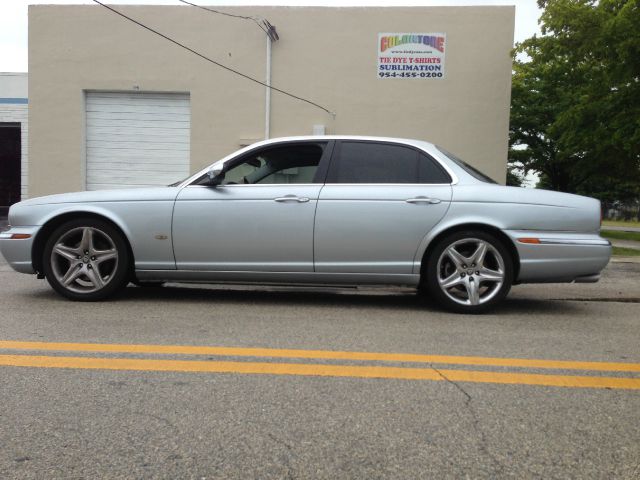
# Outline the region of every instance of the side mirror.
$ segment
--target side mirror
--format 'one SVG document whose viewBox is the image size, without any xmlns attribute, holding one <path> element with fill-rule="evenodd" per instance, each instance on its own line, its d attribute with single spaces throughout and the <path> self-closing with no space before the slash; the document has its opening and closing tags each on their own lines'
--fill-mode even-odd
<svg viewBox="0 0 640 480">
<path fill-rule="evenodd" d="M 210 185 L 216 186 L 221 184 L 225 177 L 224 170 L 223 172 L 223 167 L 218 165 L 211 168 L 207 173 L 209 179 Z"/>
</svg>

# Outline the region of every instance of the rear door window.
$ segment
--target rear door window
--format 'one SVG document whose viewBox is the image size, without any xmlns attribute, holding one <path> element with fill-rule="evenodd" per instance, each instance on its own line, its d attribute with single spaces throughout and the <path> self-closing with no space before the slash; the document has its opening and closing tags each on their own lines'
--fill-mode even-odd
<svg viewBox="0 0 640 480">
<path fill-rule="evenodd" d="M 432 159 L 415 149 L 406 146 L 388 143 L 349 141 L 342 141 L 339 146 L 337 154 L 332 160 L 327 183 L 378 184 L 409 184 L 432 183 L 450 183 L 450 179 L 447 173 Z"/>
</svg>

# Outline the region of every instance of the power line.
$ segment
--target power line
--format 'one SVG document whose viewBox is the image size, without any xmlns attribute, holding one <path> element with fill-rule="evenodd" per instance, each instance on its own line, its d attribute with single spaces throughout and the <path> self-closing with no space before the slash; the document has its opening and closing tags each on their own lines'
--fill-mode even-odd
<svg viewBox="0 0 640 480">
<path fill-rule="evenodd" d="M 91 0 L 95 3 L 149 31 L 180 47 L 205 60 L 217 66 L 242 77 L 248 80 L 295 99 L 306 103 L 316 107 L 335 117 L 336 114 L 328 109 L 312 101 L 273 86 L 267 84 L 250 76 L 218 62 L 164 34 L 144 24 L 97 0 Z"/>
<path fill-rule="evenodd" d="M 253 21 L 265 34 L 269 35 L 269 32 L 263 26 L 259 21 L 259 17 L 253 16 L 246 16 L 228 13 L 213 9 L 213 8 L 203 6 L 195 4 L 185 0 L 178 0 L 179 2 L 198 8 L 214 13 L 230 17 L 236 18 Z"/>
<path fill-rule="evenodd" d="M 236 18 L 253 21 L 272 41 L 277 41 L 279 37 L 274 26 L 267 20 L 259 16 L 245 16 L 236 14 L 232 14 L 189 2 L 185 0 L 178 0 L 179 2 L 198 8 L 205 10 L 209 12 L 226 16 Z"/>
</svg>

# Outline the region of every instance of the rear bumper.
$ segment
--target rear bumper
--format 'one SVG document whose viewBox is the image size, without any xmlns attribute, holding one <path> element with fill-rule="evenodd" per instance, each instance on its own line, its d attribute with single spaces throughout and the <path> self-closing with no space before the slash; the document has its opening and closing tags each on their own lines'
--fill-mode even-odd
<svg viewBox="0 0 640 480">
<path fill-rule="evenodd" d="M 21 273 L 27 273 L 31 274 L 35 273 L 32 262 L 32 248 L 35 237 L 40 227 L 38 226 L 30 226 L 26 227 L 13 227 L 6 231 L 0 233 L 0 251 L 10 266 L 15 270 Z M 25 235 L 29 235 L 29 237 L 16 239 L 11 237 L 16 234 Z"/>
<path fill-rule="evenodd" d="M 612 248 L 610 242 L 596 234 L 524 231 L 506 231 L 505 233 L 512 239 L 520 258 L 520 270 L 516 283 L 537 283 L 570 282 L 586 283 L 598 281 L 601 272 L 607 265 L 611 257 Z M 540 243 L 522 243 L 522 239 L 537 239 Z"/>
</svg>

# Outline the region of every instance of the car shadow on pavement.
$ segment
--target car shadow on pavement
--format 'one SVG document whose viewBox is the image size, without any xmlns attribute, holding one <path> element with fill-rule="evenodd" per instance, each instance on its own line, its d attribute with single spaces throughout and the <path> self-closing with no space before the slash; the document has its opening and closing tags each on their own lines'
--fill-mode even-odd
<svg viewBox="0 0 640 480">
<path fill-rule="evenodd" d="M 445 312 L 429 298 L 417 295 L 413 289 L 359 289 L 355 288 L 341 289 L 334 288 L 313 290 L 301 288 L 269 287 L 260 287 L 250 286 L 245 288 L 234 286 L 230 287 L 177 285 L 172 284 L 167 286 L 147 288 L 130 286 L 122 291 L 114 301 L 119 302 L 144 302 L 163 303 L 186 302 L 235 304 L 297 306 L 326 308 L 339 307 L 356 307 L 366 309 L 381 309 L 435 312 Z M 496 315 L 549 314 L 573 313 L 583 311 L 583 307 L 577 303 L 559 300 L 508 298 L 488 313 Z"/>
</svg>

